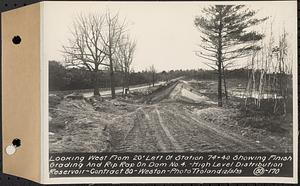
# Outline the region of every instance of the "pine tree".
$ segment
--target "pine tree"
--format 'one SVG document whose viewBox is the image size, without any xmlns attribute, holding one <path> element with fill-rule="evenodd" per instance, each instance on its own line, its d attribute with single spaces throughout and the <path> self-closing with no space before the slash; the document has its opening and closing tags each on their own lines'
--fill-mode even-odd
<svg viewBox="0 0 300 186">
<path fill-rule="evenodd" d="M 201 37 L 200 51 L 196 51 L 196 55 L 209 62 L 203 62 L 203 63 L 216 70 L 218 75 L 218 106 L 222 107 L 222 80 L 224 77 L 223 73 L 225 68 L 232 64 L 234 59 L 248 57 L 253 48 L 258 49 L 260 48 L 254 44 L 263 38 L 263 35 L 255 31 L 249 31 L 249 28 L 262 22 L 268 18 L 256 19 L 254 17 L 258 11 L 251 10 L 244 5 L 213 5 L 202 9 L 202 15 L 195 18 L 194 23 L 201 33 L 200 37 Z"/>
</svg>

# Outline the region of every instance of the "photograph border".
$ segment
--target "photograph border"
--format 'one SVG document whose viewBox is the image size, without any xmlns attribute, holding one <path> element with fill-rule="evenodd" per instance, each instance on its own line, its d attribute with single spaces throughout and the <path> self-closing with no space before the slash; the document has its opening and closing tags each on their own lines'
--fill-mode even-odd
<svg viewBox="0 0 300 186">
<path fill-rule="evenodd" d="M 41 91 L 41 106 L 42 116 L 41 120 L 42 150 L 41 155 L 42 159 L 41 170 L 41 181 L 48 184 L 79 183 L 170 183 L 170 178 L 172 178 L 172 183 L 297 183 L 298 181 L 298 62 L 293 64 L 293 178 L 273 177 L 198 177 L 130 177 L 81 177 L 59 178 L 49 178 L 49 137 L 48 106 L 49 82 L 48 63 L 44 59 L 44 51 L 41 47 L 41 78 L 42 82 Z M 41 46 L 45 45 L 43 38 L 45 37 L 44 32 L 44 21 L 44 7 L 50 2 L 41 2 Z M 201 1 L 201 3 L 205 3 L 209 2 L 210 4 L 225 3 L 233 3 L 228 1 Z M 279 2 L 277 1 L 256 1 L 257 3 L 266 2 Z M 234 3 L 245 3 L 245 1 L 234 1 Z M 295 3 L 297 6 L 297 1 L 289 1 L 289 3 Z M 175 3 L 189 3 L 189 1 L 185 2 L 181 1 Z M 59 3 L 58 1 L 50 3 Z M 294 31 L 298 34 L 298 30 Z M 72 2 L 70 1 L 62 1 L 65 2 Z M 298 46 L 298 39 L 297 41 L 297 48 Z M 247 0 L 246 3 L 250 3 Z M 255 1 L 251 1 L 252 4 Z M 298 56 L 298 50 L 296 56 Z"/>
</svg>

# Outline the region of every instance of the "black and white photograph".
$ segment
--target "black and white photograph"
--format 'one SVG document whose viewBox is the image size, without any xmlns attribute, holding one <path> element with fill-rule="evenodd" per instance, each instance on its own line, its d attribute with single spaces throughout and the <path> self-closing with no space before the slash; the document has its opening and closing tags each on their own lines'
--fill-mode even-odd
<svg viewBox="0 0 300 186">
<path fill-rule="evenodd" d="M 295 93 L 297 58 L 297 18 L 294 3 L 284 2 L 222 2 L 65 2 L 61 3 L 49 2 L 44 8 L 44 53 L 48 66 L 49 143 L 49 153 L 195 153 L 216 152 L 255 153 L 259 152 L 282 153 L 293 153 L 295 123 L 294 118 L 297 113 L 293 105 L 297 97 Z"/>
</svg>

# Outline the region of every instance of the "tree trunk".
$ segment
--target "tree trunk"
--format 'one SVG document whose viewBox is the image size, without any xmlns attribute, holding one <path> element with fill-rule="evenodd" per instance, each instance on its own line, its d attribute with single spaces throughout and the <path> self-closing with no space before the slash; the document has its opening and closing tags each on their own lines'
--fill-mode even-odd
<svg viewBox="0 0 300 186">
<path fill-rule="evenodd" d="M 111 93 L 112 99 L 115 99 L 116 98 L 115 91 L 115 82 L 114 73 L 113 64 L 112 57 L 110 54 L 109 58 L 110 64 L 110 79 Z"/>
<path fill-rule="evenodd" d="M 126 78 L 125 79 L 126 83 L 126 87 L 129 92 L 129 71 L 128 69 L 125 75 L 127 76 L 125 76 Z"/>
<path fill-rule="evenodd" d="M 155 85 L 155 73 L 153 71 L 152 78 L 152 84 L 154 88 Z"/>
<path fill-rule="evenodd" d="M 99 87 L 99 83 L 98 70 L 96 70 L 99 68 L 96 68 L 96 69 L 93 73 L 93 77 L 94 91 L 94 96 L 100 96 Z"/>
<path fill-rule="evenodd" d="M 228 99 L 228 94 L 227 89 L 226 78 L 224 74 L 223 78 L 224 88 L 225 97 L 227 101 Z"/>
<path fill-rule="evenodd" d="M 128 74 L 128 73 L 126 69 L 125 69 L 123 77 L 123 90 L 125 93 L 123 94 L 127 95 L 129 90 Z"/>
<path fill-rule="evenodd" d="M 222 64 L 223 78 L 224 85 L 224 89 L 225 95 L 226 100 L 228 100 L 228 96 L 227 87 L 226 81 L 225 70 L 223 62 Z"/>
<path fill-rule="evenodd" d="M 252 87 L 249 86 L 253 86 L 253 82 L 252 79 L 254 71 L 254 62 L 255 54 L 253 51 L 251 62 L 251 70 L 250 74 L 248 70 L 248 79 L 247 86 L 245 92 L 245 107 L 247 110 L 247 106 L 248 96 L 249 98 L 252 94 Z"/>
<path fill-rule="evenodd" d="M 122 92 L 122 96 L 126 95 L 125 94 L 125 73 L 123 69 L 122 68 L 121 74 L 122 78 L 121 78 Z"/>
<path fill-rule="evenodd" d="M 221 107 L 222 107 L 222 70 L 221 63 L 223 62 L 219 61 L 218 68 L 218 106 Z"/>
<path fill-rule="evenodd" d="M 218 106 L 221 107 L 223 106 L 222 101 L 222 69 L 223 65 L 222 56 L 222 38 L 222 31 L 223 27 L 222 22 L 222 11 L 220 11 L 219 14 L 220 23 L 218 31 L 218 40 L 217 51 L 217 55 L 218 73 Z"/>
<path fill-rule="evenodd" d="M 218 106 L 221 107 L 223 106 L 222 101 L 222 48 L 221 33 L 220 31 L 219 38 L 218 55 Z"/>
</svg>

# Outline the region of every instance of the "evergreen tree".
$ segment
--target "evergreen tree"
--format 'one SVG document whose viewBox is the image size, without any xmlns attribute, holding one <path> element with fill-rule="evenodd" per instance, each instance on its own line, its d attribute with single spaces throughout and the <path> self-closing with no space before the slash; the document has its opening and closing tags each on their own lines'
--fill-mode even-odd
<svg viewBox="0 0 300 186">
<path fill-rule="evenodd" d="M 248 56 L 250 51 L 258 49 L 260 48 L 255 44 L 263 38 L 263 34 L 258 33 L 254 31 L 249 31 L 248 28 L 258 24 L 267 19 L 267 18 L 258 19 L 254 18 L 257 12 L 249 9 L 244 5 L 213 5 L 202 9 L 202 15 L 195 18 L 194 23 L 201 33 L 201 38 L 200 51 L 196 51 L 196 55 L 209 62 L 203 62 L 203 63 L 216 70 L 218 75 L 218 106 L 222 107 L 222 79 L 224 79 L 224 70 L 228 65 L 232 64 L 232 60 Z"/>
</svg>

